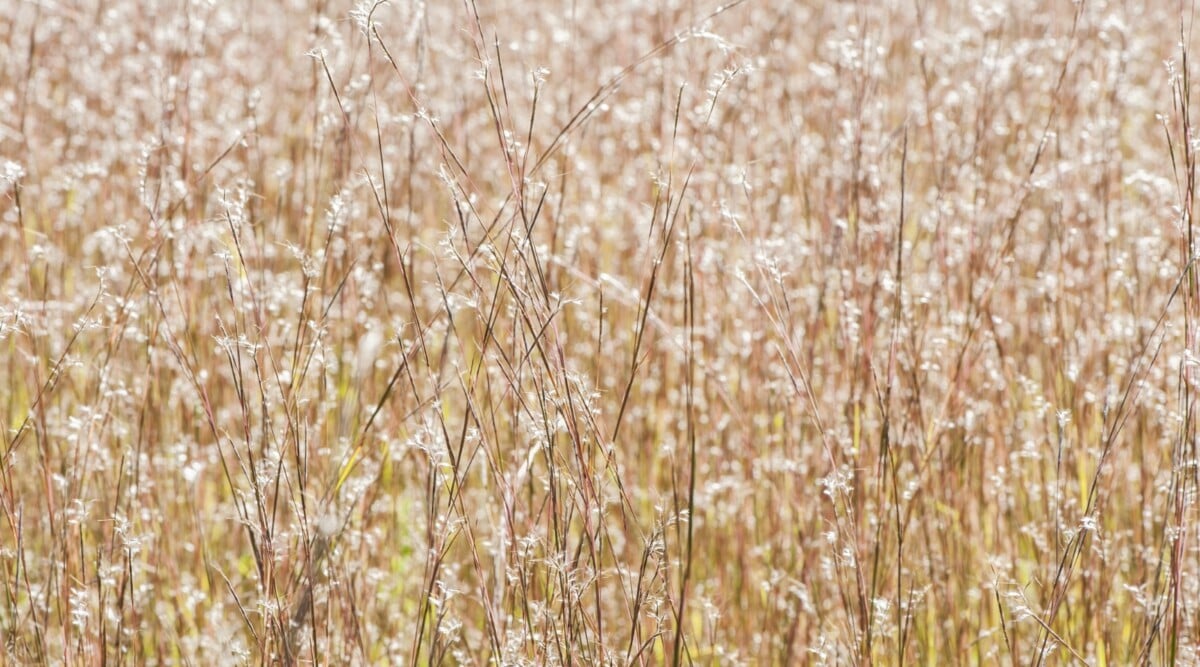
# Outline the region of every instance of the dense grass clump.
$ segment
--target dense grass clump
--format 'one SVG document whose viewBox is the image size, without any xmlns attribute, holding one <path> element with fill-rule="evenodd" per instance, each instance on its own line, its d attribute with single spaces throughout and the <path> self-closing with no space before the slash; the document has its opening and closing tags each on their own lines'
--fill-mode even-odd
<svg viewBox="0 0 1200 667">
<path fill-rule="evenodd" d="M 1200 276 L 1196 268 L 1193 8 L 1169 2 L 736 2 L 270 1 L 7 0 L 0 11 L 0 664 L 658 664 L 1194 664 L 1200 662 L 1200 457 Z"/>
</svg>

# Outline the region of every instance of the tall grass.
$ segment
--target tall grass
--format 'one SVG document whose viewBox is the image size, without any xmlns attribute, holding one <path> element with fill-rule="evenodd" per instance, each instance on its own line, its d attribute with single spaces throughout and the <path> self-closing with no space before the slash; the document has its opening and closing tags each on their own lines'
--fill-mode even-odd
<svg viewBox="0 0 1200 667">
<path fill-rule="evenodd" d="M 1200 277 L 1196 268 L 1193 8 L 1176 2 L 814 3 L 380 1 L 165 2 L 14 0 L 0 5 L 0 664 L 1200 664 L 1200 551 L 1197 546 Z"/>
</svg>

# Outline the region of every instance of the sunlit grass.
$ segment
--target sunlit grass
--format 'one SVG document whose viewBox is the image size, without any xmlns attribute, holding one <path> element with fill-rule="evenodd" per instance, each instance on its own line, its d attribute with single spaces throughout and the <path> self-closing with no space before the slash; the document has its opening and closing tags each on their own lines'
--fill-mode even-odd
<svg viewBox="0 0 1200 667">
<path fill-rule="evenodd" d="M 1192 14 L 1173 3 L 976 3 L 414 2 L 14 2 L 0 3 L 0 621 L 1 664 L 1188 664 L 1200 662 L 1196 423 L 1200 298 L 1193 222 L 1197 142 L 1191 127 Z"/>
</svg>

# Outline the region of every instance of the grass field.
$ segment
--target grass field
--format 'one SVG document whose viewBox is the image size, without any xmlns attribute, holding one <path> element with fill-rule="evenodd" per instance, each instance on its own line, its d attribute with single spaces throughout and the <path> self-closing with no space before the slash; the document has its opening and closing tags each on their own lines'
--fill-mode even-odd
<svg viewBox="0 0 1200 667">
<path fill-rule="evenodd" d="M 0 664 L 836 665 L 1200 665 L 1200 279 L 1194 211 L 1200 138 L 1191 126 L 1195 7 L 1169 1 L 815 2 L 668 0 L 244 0 L 2 0 L 0 13 Z"/>
</svg>

